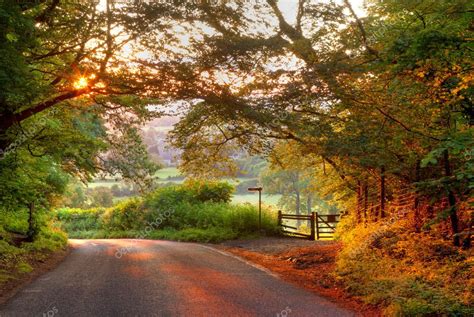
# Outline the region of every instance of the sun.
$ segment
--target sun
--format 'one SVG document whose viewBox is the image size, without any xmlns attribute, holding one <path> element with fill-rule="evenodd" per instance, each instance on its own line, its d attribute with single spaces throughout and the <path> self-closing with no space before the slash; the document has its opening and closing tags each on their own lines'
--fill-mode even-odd
<svg viewBox="0 0 474 317">
<path fill-rule="evenodd" d="M 78 90 L 86 88 L 88 85 L 89 84 L 87 78 L 85 77 L 81 77 L 76 81 L 75 81 L 73 85 L 75 89 L 79 89 Z"/>
</svg>

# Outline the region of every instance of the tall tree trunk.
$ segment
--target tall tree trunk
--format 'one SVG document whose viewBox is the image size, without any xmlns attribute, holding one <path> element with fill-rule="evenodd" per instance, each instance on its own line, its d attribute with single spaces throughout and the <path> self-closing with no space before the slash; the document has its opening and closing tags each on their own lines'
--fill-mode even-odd
<svg viewBox="0 0 474 317">
<path fill-rule="evenodd" d="M 362 186 L 360 181 L 357 181 L 357 204 L 356 215 L 356 219 L 357 223 L 361 223 L 362 217 L 361 218 L 362 202 Z"/>
<path fill-rule="evenodd" d="M 367 220 L 368 208 L 368 202 L 369 204 L 368 197 L 368 185 L 367 181 L 365 181 L 363 187 L 364 203 L 363 207 L 364 217 L 364 223 L 367 224 L 368 218 Z"/>
<path fill-rule="evenodd" d="M 386 194 L 385 183 L 386 179 L 385 174 L 385 168 L 383 165 L 381 168 L 380 193 L 380 217 L 381 219 L 385 218 L 385 198 Z"/>
<path fill-rule="evenodd" d="M 448 190 L 448 201 L 450 209 L 449 215 L 450 215 L 451 226 L 453 237 L 453 244 L 456 246 L 460 246 L 460 239 L 458 234 L 459 232 L 459 221 L 457 213 L 456 203 L 456 199 L 454 193 L 448 184 L 447 192 Z M 451 168 L 449 158 L 449 154 L 448 150 L 444 150 L 444 164 L 445 174 L 448 178 L 452 176 Z"/>
</svg>

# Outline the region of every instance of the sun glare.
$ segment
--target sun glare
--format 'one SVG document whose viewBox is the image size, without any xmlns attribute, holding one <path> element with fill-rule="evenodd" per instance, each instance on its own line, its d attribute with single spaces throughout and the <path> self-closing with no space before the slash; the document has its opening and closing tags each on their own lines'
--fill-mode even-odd
<svg viewBox="0 0 474 317">
<path fill-rule="evenodd" d="M 88 86 L 88 82 L 87 78 L 83 77 L 81 77 L 76 81 L 74 83 L 74 88 L 80 90 L 78 89 L 83 89 L 87 87 Z"/>
</svg>

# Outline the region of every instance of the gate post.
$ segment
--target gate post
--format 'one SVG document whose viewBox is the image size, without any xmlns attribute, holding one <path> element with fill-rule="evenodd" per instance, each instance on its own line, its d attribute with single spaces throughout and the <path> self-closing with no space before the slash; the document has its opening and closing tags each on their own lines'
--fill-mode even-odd
<svg viewBox="0 0 474 317">
<path fill-rule="evenodd" d="M 311 234 L 310 238 L 313 242 L 315 239 L 315 226 L 316 216 L 315 212 L 312 212 L 311 215 Z"/>
<path fill-rule="evenodd" d="M 278 226 L 281 227 L 282 223 L 282 211 L 280 210 L 278 210 Z"/>
<path fill-rule="evenodd" d="M 319 234 L 319 227 L 318 214 L 316 211 L 315 215 L 315 219 L 316 233 L 317 240 L 319 240 L 320 239 Z"/>
</svg>

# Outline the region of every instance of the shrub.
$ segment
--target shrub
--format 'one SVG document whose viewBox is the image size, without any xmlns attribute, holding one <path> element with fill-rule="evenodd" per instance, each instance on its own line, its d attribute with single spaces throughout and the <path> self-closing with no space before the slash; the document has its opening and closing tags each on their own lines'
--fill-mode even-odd
<svg viewBox="0 0 474 317">
<path fill-rule="evenodd" d="M 182 190 L 189 193 L 192 201 L 203 202 L 212 202 L 219 203 L 217 202 L 227 203 L 231 202 L 232 194 L 234 191 L 234 187 L 228 183 L 222 182 L 186 181 L 181 187 Z"/>
<path fill-rule="evenodd" d="M 9 243 L 11 239 L 0 240 L 0 284 L 16 278 L 20 274 L 28 273 L 33 270 L 32 266 L 28 263 L 29 259 L 35 258 L 36 259 L 41 260 L 47 257 L 51 252 L 65 247 L 67 243 L 67 238 L 63 231 L 52 227 L 48 224 L 40 226 L 40 229 L 33 242 L 23 242 L 20 247 Z"/>
<path fill-rule="evenodd" d="M 65 233 L 57 229 L 53 229 L 48 227 L 43 227 L 38 235 L 34 241 L 32 242 L 23 243 L 22 248 L 29 251 L 45 251 L 43 250 L 51 251 L 55 251 L 65 247 L 67 244 L 67 237 Z"/>
<path fill-rule="evenodd" d="M 78 209 L 80 208 L 63 208 L 56 211 L 56 218 L 61 222 L 61 228 L 67 232 L 82 230 L 82 231 L 89 230 L 96 230 L 102 227 L 101 219 L 102 215 L 105 213 L 106 209 L 104 208 Z"/>
<path fill-rule="evenodd" d="M 66 230 L 71 238 L 155 238 L 160 237 L 168 239 L 187 241 L 202 241 L 213 242 L 253 234 L 258 231 L 258 211 L 256 207 L 249 204 L 233 205 L 229 203 L 233 187 L 226 183 L 208 183 L 193 181 L 185 184 L 160 188 L 141 199 L 132 199 L 123 201 L 108 209 L 92 209 L 88 210 L 68 209 L 59 209 L 56 214 L 62 228 Z M 278 234 L 276 214 L 269 210 L 264 209 L 262 216 L 262 228 L 269 234 Z"/>
<path fill-rule="evenodd" d="M 116 205 L 108 209 L 102 214 L 101 218 L 102 228 L 109 230 L 127 230 L 138 229 L 143 226 L 144 221 L 145 217 L 142 208 L 142 200 L 137 198 L 134 198 L 126 200 L 120 202 Z"/>
<path fill-rule="evenodd" d="M 172 209 L 176 203 L 187 202 L 192 204 L 208 202 L 223 203 L 230 203 L 234 187 L 228 183 L 216 182 L 188 181 L 184 183 L 184 184 L 164 187 L 157 189 L 152 193 L 145 197 L 145 203 L 148 208 L 160 210 Z"/>
<path fill-rule="evenodd" d="M 14 212 L 4 210 L 0 208 L 0 236 L 8 235 L 5 232 L 13 232 L 26 234 L 28 230 L 28 213 L 26 208 L 22 208 Z"/>
</svg>

